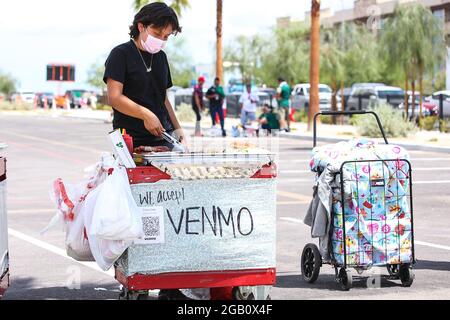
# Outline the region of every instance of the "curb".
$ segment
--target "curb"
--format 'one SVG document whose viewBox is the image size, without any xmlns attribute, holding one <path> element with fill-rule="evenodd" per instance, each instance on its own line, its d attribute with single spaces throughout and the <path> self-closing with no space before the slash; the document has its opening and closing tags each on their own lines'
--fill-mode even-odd
<svg viewBox="0 0 450 320">
<path fill-rule="evenodd" d="M 111 119 L 107 119 L 91 117 L 86 117 L 74 115 L 59 115 L 58 117 L 68 118 L 77 119 L 89 120 L 94 121 L 98 121 L 104 123 L 112 123 L 112 121 Z"/>
<path fill-rule="evenodd" d="M 399 143 L 394 142 L 393 144 L 403 147 L 408 150 L 429 151 L 433 152 L 450 153 L 450 147 L 430 146 L 417 144 Z M 291 139 L 312 141 L 314 139 L 310 136 L 297 135 L 289 133 L 280 133 L 279 136 L 285 138 Z M 326 142 L 337 142 L 349 140 L 345 138 L 321 137 L 317 137 L 317 141 Z M 389 142 L 389 137 L 388 140 Z"/>
<path fill-rule="evenodd" d="M 393 144 L 403 147 L 408 150 L 427 151 L 431 152 L 448 153 L 450 154 L 450 147 L 430 146 L 418 144 L 399 143 L 393 142 Z M 290 139 L 298 140 L 311 141 L 311 149 L 312 147 L 312 140 L 313 140 L 312 136 L 300 135 L 289 133 L 280 132 L 279 137 Z M 317 137 L 317 141 L 334 143 L 351 139 L 351 138 Z M 182 128 L 190 129 L 194 129 L 194 126 L 187 125 Z M 389 137 L 388 140 L 389 142 Z"/>
</svg>

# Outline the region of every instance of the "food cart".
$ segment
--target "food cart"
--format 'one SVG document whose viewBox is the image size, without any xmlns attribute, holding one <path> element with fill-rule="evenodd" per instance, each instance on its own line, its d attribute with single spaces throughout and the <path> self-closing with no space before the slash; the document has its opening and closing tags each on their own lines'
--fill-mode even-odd
<svg viewBox="0 0 450 320">
<path fill-rule="evenodd" d="M 145 236 L 141 243 L 132 244 L 115 264 L 115 277 L 123 286 L 120 299 L 146 299 L 149 289 L 181 289 L 210 288 L 211 300 L 218 296 L 217 292 L 226 292 L 227 299 L 269 299 L 269 291 L 276 279 L 276 168 L 273 154 L 260 152 L 251 154 L 237 153 L 159 153 L 137 156 L 138 167 L 127 169 L 131 190 L 136 203 L 143 209 L 143 223 Z"/>
</svg>

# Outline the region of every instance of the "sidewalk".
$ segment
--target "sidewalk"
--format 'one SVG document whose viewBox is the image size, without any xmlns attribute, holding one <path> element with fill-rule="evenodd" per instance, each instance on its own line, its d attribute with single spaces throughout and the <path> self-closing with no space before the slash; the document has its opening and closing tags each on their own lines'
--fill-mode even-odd
<svg viewBox="0 0 450 320">
<path fill-rule="evenodd" d="M 417 150 L 450 153 L 450 133 L 441 133 L 437 131 L 427 131 L 423 130 L 416 133 L 405 138 L 388 138 L 389 143 L 402 146 L 409 150 Z M 53 110 L 36 109 L 29 111 L 0 111 L 0 114 L 13 114 L 34 116 L 35 115 L 55 117 L 63 117 L 94 120 L 110 123 L 112 122 L 111 113 L 110 111 L 84 109 L 66 110 L 61 109 Z M 333 125 L 319 124 L 317 130 L 317 140 L 321 142 L 328 142 L 332 143 L 361 136 L 357 133 L 357 128 L 349 125 Z M 284 132 L 280 133 L 280 137 L 294 139 L 311 141 L 311 148 L 313 135 L 312 130 L 308 133 L 306 123 L 291 123 L 291 132 L 288 133 Z M 226 118 L 225 123 L 225 128 L 228 134 L 231 134 L 231 127 L 239 124 L 240 120 L 236 118 Z M 212 127 L 211 117 L 204 115 L 202 121 L 202 129 L 205 134 Z M 194 130 L 195 126 L 195 121 L 190 122 L 181 122 L 182 128 Z M 383 142 L 383 138 L 375 138 L 376 141 Z"/>
<path fill-rule="evenodd" d="M 111 112 L 103 110 L 79 109 L 73 109 L 69 110 L 65 109 L 34 109 L 32 110 L 0 110 L 0 114 L 12 115 L 35 116 L 47 116 L 56 118 L 61 117 L 76 118 L 81 119 L 96 120 L 108 123 L 112 122 Z"/>
<path fill-rule="evenodd" d="M 450 134 L 437 131 L 427 131 L 423 130 L 404 138 L 387 138 L 389 143 L 398 145 L 404 147 L 409 150 L 417 150 L 450 153 Z M 332 143 L 350 139 L 354 137 L 360 137 L 357 131 L 357 127 L 349 125 L 335 125 L 319 124 L 317 128 L 317 140 L 321 142 L 328 142 Z M 291 123 L 291 133 L 281 132 L 279 137 L 311 141 L 312 148 L 313 131 L 307 132 L 307 123 Z M 230 135 L 232 126 L 239 125 L 240 119 L 227 118 L 225 122 L 225 129 Z M 205 134 L 212 124 L 210 118 L 202 119 L 202 127 Z M 195 129 L 195 122 L 183 122 L 182 128 Z M 385 141 L 381 138 L 372 138 L 382 144 Z"/>
</svg>

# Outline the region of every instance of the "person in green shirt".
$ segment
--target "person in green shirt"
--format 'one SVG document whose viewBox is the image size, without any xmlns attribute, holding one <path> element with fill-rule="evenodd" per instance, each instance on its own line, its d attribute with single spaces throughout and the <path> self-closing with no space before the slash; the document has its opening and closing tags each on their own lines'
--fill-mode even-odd
<svg viewBox="0 0 450 320">
<path fill-rule="evenodd" d="M 289 112 L 291 92 L 291 89 L 287 82 L 281 77 L 278 80 L 279 86 L 277 89 L 278 112 L 280 116 L 280 120 L 281 130 L 290 131 L 290 125 Z"/>
<path fill-rule="evenodd" d="M 280 126 L 279 115 L 273 112 L 273 108 L 266 103 L 263 106 L 263 112 L 259 117 L 259 121 L 261 128 L 267 130 L 269 134 L 270 132 L 271 134 L 271 130 L 276 130 L 280 129 Z"/>
<path fill-rule="evenodd" d="M 223 105 L 225 97 L 224 89 L 220 84 L 220 80 L 217 76 L 214 81 L 214 85 L 207 90 L 206 96 L 210 102 L 210 110 L 212 121 L 212 125 L 215 126 L 216 122 L 216 114 L 218 114 L 222 131 L 222 136 L 224 137 L 226 136 L 226 132 L 224 128 L 224 120 Z"/>
</svg>

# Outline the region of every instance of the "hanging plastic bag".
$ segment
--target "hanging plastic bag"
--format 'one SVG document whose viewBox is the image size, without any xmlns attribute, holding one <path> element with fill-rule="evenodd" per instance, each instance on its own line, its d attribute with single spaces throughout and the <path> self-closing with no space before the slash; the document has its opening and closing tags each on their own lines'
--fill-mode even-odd
<svg viewBox="0 0 450 320">
<path fill-rule="evenodd" d="M 112 171 L 100 187 L 98 193 L 93 211 L 92 223 L 89 229 L 89 235 L 106 240 L 115 240 L 132 241 L 143 237 L 142 218 L 142 210 L 137 205 L 132 195 L 125 167 L 115 166 Z"/>
<path fill-rule="evenodd" d="M 85 224 L 84 211 L 84 202 L 89 193 L 104 181 L 111 168 L 114 164 L 114 160 L 110 154 L 103 154 L 102 161 L 84 170 L 89 178 L 81 183 L 75 184 L 65 184 L 61 178 L 54 181 L 50 194 L 52 200 L 55 204 L 57 208 L 57 212 L 45 229 L 40 232 L 44 235 L 49 229 L 58 224 L 62 224 L 66 234 L 65 244 L 68 255 L 78 261 L 95 261 L 91 252 Z"/>
<path fill-rule="evenodd" d="M 89 247 L 98 266 L 105 271 L 111 268 L 114 263 L 132 243 L 132 241 L 112 240 L 107 240 L 99 238 L 92 234 L 88 234 Z M 83 212 L 84 224 L 87 230 L 92 229 L 92 222 L 96 205 L 97 204 L 99 195 L 103 192 L 103 184 L 102 184 L 89 194 L 84 201 L 82 211 Z"/>
</svg>

